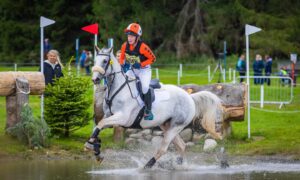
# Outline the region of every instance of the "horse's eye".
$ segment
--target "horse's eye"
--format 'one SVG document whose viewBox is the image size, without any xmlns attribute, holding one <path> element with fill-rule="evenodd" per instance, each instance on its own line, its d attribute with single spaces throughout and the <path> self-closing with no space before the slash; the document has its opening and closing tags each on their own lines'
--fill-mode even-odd
<svg viewBox="0 0 300 180">
<path fill-rule="evenodd" d="M 109 61 L 106 60 L 104 60 L 103 63 L 105 64 Z"/>
</svg>

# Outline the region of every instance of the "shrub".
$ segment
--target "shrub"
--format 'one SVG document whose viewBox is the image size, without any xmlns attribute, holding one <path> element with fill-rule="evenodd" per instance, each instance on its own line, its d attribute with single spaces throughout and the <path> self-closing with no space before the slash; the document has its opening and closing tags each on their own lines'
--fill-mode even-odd
<svg viewBox="0 0 300 180">
<path fill-rule="evenodd" d="M 28 104 L 23 106 L 21 113 L 21 121 L 14 126 L 7 129 L 7 132 L 13 136 L 16 137 L 22 142 L 26 144 L 31 148 L 37 146 L 41 146 L 45 147 L 49 145 L 49 142 L 50 130 L 47 125 L 45 121 L 37 119 L 33 117 L 32 110 Z"/>
<path fill-rule="evenodd" d="M 86 78 L 77 76 L 71 72 L 64 72 L 65 76 L 60 78 L 55 81 L 53 85 L 47 85 L 45 93 L 45 119 L 48 124 L 51 128 L 52 135 L 62 135 L 68 137 L 70 132 L 75 130 L 88 124 L 88 120 L 92 118 L 90 113 L 88 109 L 92 104 L 92 98 L 87 93 L 91 86 L 90 80 Z"/>
</svg>

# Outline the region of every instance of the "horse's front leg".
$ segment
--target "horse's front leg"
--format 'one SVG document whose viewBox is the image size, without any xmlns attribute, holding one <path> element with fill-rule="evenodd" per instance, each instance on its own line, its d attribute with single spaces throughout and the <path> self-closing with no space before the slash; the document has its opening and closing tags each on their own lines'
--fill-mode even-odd
<svg viewBox="0 0 300 180">
<path fill-rule="evenodd" d="M 123 125 L 124 117 L 123 115 L 122 117 L 122 113 L 117 113 L 113 115 L 100 121 L 96 127 L 95 127 L 91 136 L 84 146 L 85 150 L 89 150 L 94 151 L 94 153 L 96 157 L 97 160 L 101 162 L 103 159 L 103 157 L 101 155 L 100 149 L 101 147 L 101 139 L 98 138 L 98 136 L 102 129 L 115 125 Z"/>
</svg>

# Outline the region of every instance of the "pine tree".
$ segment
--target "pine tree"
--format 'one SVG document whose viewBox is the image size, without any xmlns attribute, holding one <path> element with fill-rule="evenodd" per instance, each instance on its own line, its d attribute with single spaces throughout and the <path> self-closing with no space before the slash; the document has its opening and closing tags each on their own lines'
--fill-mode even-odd
<svg viewBox="0 0 300 180">
<path fill-rule="evenodd" d="M 89 120 L 92 118 L 90 113 L 88 109 L 92 105 L 92 101 L 91 96 L 87 96 L 92 86 L 89 78 L 82 77 L 78 77 L 74 74 L 70 72 L 64 72 L 65 76 L 60 78 L 55 81 L 53 85 L 47 85 L 45 93 L 45 119 L 51 129 L 52 135 L 62 135 L 68 137 L 70 133 L 75 130 L 88 124 Z"/>
</svg>

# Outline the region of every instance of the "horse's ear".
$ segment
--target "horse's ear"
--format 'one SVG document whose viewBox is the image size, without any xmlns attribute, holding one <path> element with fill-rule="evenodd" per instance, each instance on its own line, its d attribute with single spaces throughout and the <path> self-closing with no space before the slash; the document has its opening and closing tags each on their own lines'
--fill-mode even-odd
<svg viewBox="0 0 300 180">
<path fill-rule="evenodd" d="M 98 46 L 95 45 L 95 49 L 98 54 L 100 52 L 100 48 L 99 50 Z"/>
<path fill-rule="evenodd" d="M 108 51 L 109 53 L 113 53 L 113 46 L 109 48 Z"/>
</svg>

